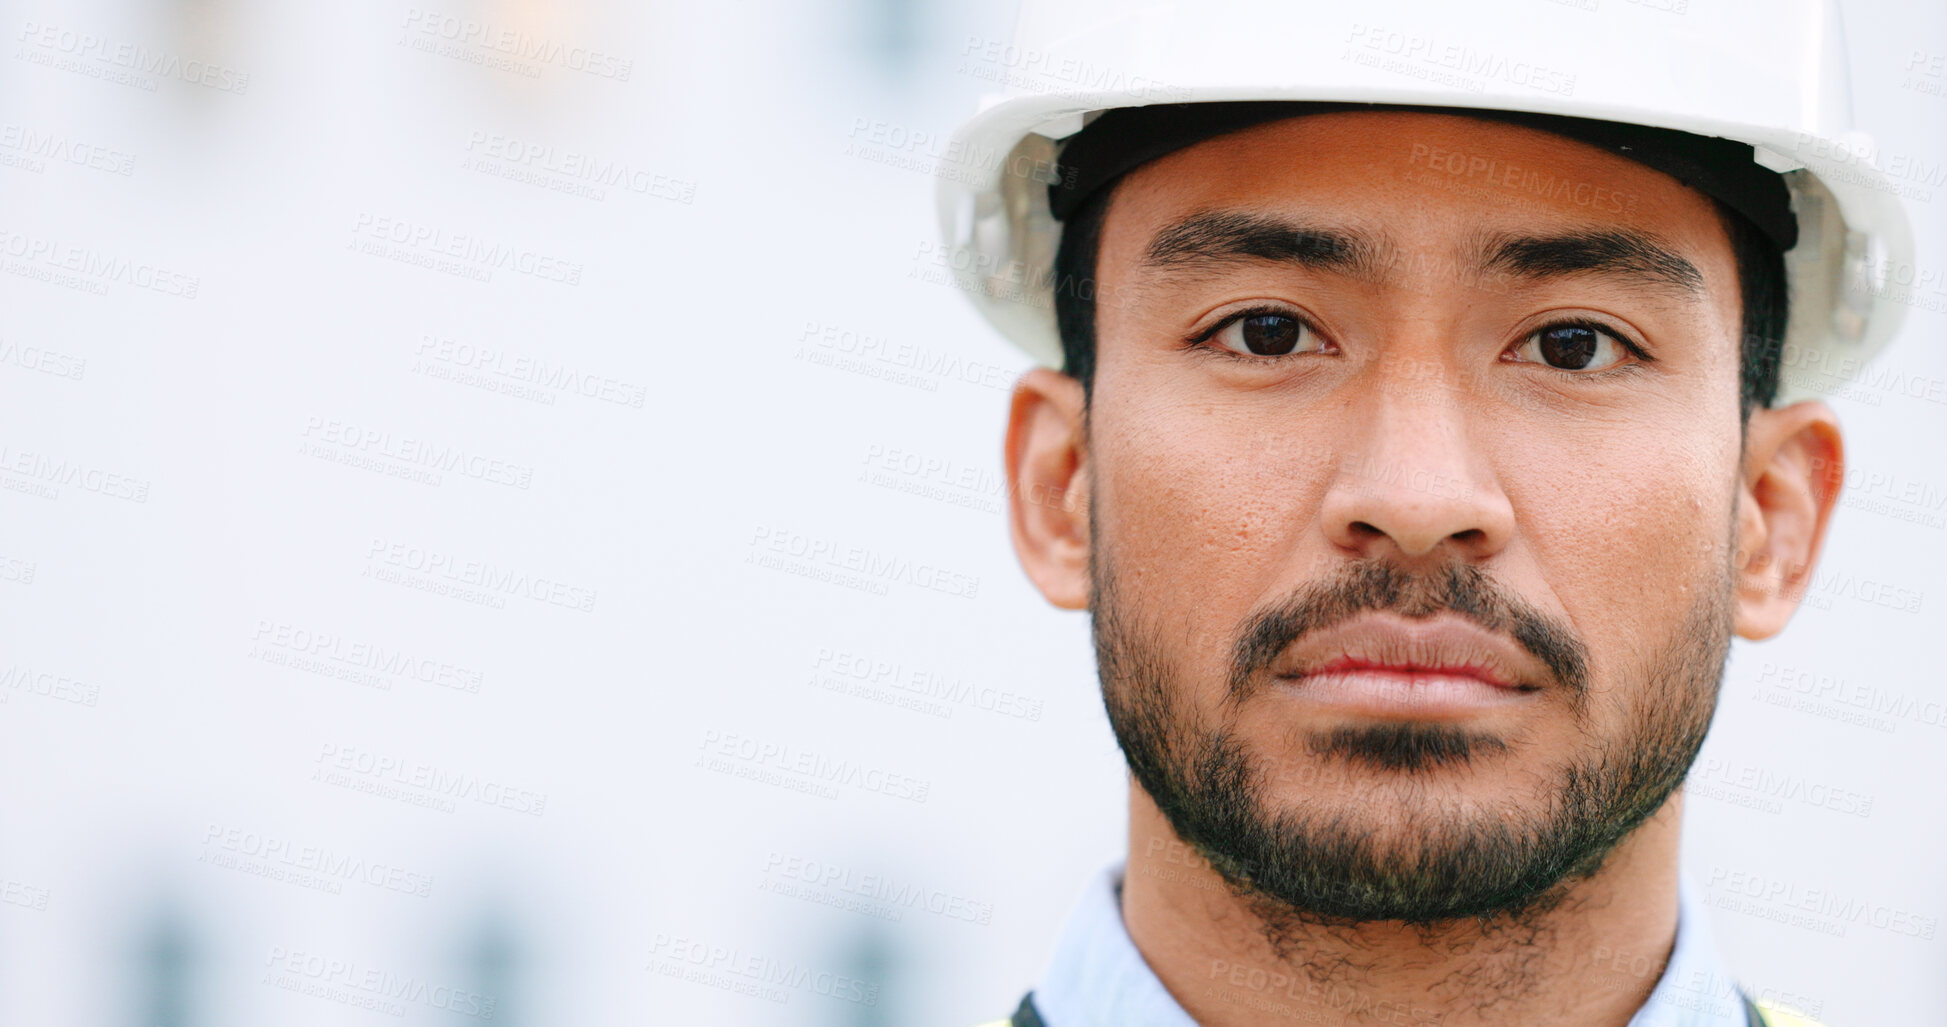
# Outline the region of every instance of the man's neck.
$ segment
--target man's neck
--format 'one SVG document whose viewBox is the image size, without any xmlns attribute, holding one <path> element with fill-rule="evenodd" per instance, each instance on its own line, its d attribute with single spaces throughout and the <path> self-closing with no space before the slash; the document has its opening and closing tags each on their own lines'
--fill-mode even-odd
<svg viewBox="0 0 1947 1027">
<path fill-rule="evenodd" d="M 1468 920 L 1427 930 L 1382 921 L 1348 928 L 1283 924 L 1277 933 L 1178 837 L 1142 789 L 1132 782 L 1129 855 L 1121 896 L 1122 919 L 1143 958 L 1182 1007 L 1203 1027 L 1224 1027 L 1290 1020 L 1352 1025 L 1467 1027 L 1478 1024 L 1572 1024 L 1581 1027 L 1625 1027 L 1653 990 L 1673 947 L 1677 923 L 1677 862 L 1680 798 L 1676 796 L 1618 847 L 1595 876 L 1570 884 L 1562 902 L 1520 923 Z"/>
</svg>

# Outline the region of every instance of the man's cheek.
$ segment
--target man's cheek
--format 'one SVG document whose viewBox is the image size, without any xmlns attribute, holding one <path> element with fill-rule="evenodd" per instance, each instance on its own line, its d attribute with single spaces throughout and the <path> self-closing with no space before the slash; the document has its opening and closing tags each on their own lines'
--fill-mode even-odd
<svg viewBox="0 0 1947 1027">
<path fill-rule="evenodd" d="M 1152 458 L 1131 460 L 1137 469 L 1120 479 L 1113 493 L 1099 496 L 1097 529 L 1118 555 L 1120 563 L 1160 597 L 1167 597 L 1180 615 L 1233 623 L 1267 594 L 1285 590 L 1302 571 L 1294 562 L 1305 558 L 1301 534 L 1314 520 L 1316 502 L 1300 493 L 1289 476 L 1253 471 L 1235 461 L 1171 462 Z"/>
<path fill-rule="evenodd" d="M 1222 482 L 1209 475 L 1211 466 L 1176 466 L 1162 460 L 1134 458 L 1124 461 L 1098 453 L 1095 469 L 1093 537 L 1099 574 L 1111 574 L 1119 604 L 1165 637 L 1181 674 L 1200 676 L 1222 672 L 1212 659 L 1226 652 L 1249 605 L 1248 586 L 1241 578 L 1259 573 L 1267 560 L 1242 546 L 1251 533 L 1237 529 L 1239 513 L 1225 513 Z"/>
<path fill-rule="evenodd" d="M 1541 577 L 1536 586 L 1547 590 L 1577 626 L 1602 623 L 1624 614 L 1676 620 L 1690 604 L 1676 601 L 1716 578 L 1713 573 L 1727 557 L 1725 546 L 1731 530 L 1732 491 L 1728 471 L 1721 483 L 1707 483 L 1714 475 L 1688 464 L 1557 459 L 1548 473 L 1504 478 L 1517 525 L 1514 544 Z"/>
</svg>

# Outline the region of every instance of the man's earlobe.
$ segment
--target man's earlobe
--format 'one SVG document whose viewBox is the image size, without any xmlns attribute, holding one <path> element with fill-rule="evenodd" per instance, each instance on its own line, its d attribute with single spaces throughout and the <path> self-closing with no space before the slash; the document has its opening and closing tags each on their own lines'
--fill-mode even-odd
<svg viewBox="0 0 1947 1027">
<path fill-rule="evenodd" d="M 1004 456 L 1008 485 L 1010 531 L 1017 556 L 1028 576 L 1051 604 L 1066 609 L 1085 609 L 1089 601 L 1089 553 L 1085 397 L 1080 381 L 1044 367 L 1029 371 L 1017 382 L 1012 396 Z"/>
<path fill-rule="evenodd" d="M 1844 483 L 1843 447 L 1837 417 L 1824 402 L 1807 401 L 1780 408 L 1754 410 L 1748 427 L 1738 499 L 1735 622 L 1737 634 L 1753 641 L 1770 637 L 1783 629 L 1812 581 L 1822 542 Z"/>
</svg>

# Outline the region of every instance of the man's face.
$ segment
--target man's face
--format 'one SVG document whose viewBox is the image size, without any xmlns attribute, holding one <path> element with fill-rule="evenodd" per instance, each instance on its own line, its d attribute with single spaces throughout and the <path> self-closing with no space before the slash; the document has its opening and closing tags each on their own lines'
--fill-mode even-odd
<svg viewBox="0 0 1947 1027">
<path fill-rule="evenodd" d="M 1096 366 L 1085 456 L 1093 610 L 1107 706 L 1137 778 L 1179 833 L 1284 906 L 1343 918 L 1428 920 L 1520 908 L 1565 876 L 1586 872 L 1678 786 L 1708 725 L 1731 629 L 1731 546 L 1739 483 L 1738 294 L 1731 247 L 1710 201 L 1657 172 L 1576 142 L 1529 129 L 1451 116 L 1364 112 L 1288 119 L 1204 142 L 1141 167 L 1116 186 L 1100 238 Z"/>
</svg>

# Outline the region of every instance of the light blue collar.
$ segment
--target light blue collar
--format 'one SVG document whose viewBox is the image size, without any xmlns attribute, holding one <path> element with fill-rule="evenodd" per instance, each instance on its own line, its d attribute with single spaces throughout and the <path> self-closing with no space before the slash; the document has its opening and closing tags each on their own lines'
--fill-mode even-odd
<svg viewBox="0 0 1947 1027">
<path fill-rule="evenodd" d="M 1068 920 L 1046 973 L 1032 994 L 1046 1027 L 1197 1027 L 1148 966 L 1130 938 L 1121 916 L 1119 895 L 1125 866 L 1119 861 L 1104 869 L 1089 885 Z M 1746 1027 L 1739 987 L 1718 956 L 1705 914 L 1693 900 L 1688 883 L 1680 883 L 1678 924 L 1672 957 L 1646 1003 L 1631 1020 L 1629 1027 Z M 1599 969 L 1596 980 L 1623 980 L 1652 964 L 1620 953 Z M 1276 993 L 1261 995 L 1270 1010 L 1280 1001 Z"/>
</svg>

